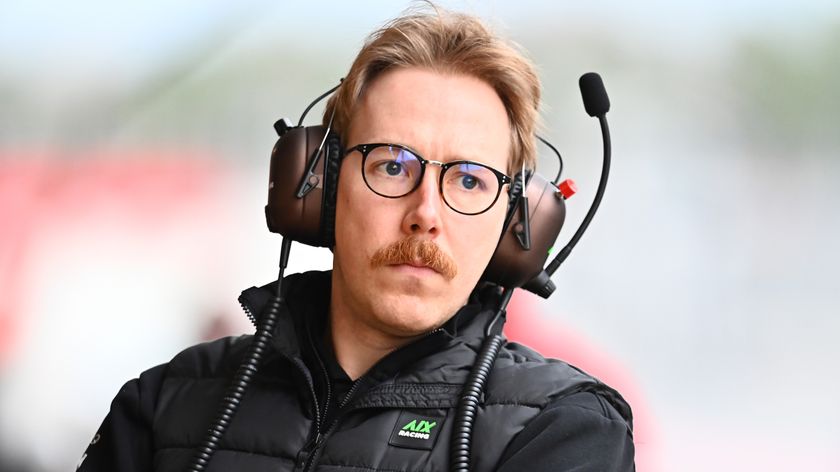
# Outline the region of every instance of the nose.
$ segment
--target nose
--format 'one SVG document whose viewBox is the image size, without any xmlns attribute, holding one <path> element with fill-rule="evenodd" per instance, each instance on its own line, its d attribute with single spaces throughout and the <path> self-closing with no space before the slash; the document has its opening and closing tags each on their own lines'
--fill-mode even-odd
<svg viewBox="0 0 840 472">
<path fill-rule="evenodd" d="M 444 204 L 438 186 L 440 168 L 436 165 L 427 165 L 424 175 L 418 187 L 410 194 L 403 197 L 408 206 L 403 220 L 402 229 L 407 234 L 417 236 L 427 235 L 433 237 L 438 235 L 442 226 L 441 218 Z"/>
</svg>

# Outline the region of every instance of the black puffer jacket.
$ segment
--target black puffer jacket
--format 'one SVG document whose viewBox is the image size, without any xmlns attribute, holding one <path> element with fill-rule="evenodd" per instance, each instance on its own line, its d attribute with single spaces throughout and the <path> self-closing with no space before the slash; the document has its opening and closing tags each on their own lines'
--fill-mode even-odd
<svg viewBox="0 0 840 472">
<path fill-rule="evenodd" d="M 476 302 L 465 306 L 444 327 L 388 355 L 355 383 L 340 403 L 326 398 L 328 389 L 319 388 L 327 377 L 323 363 L 312 361 L 314 329 L 327 314 L 330 274 L 315 272 L 288 277 L 285 283 L 288 311 L 282 312 L 272 345 L 207 471 L 444 471 L 448 469 L 450 436 L 460 393 L 481 341 L 484 326 L 492 312 Z M 547 359 L 523 346 L 510 342 L 503 347 L 493 369 L 473 432 L 472 471 L 623 471 L 634 470 L 630 409 L 616 391 L 563 362 Z M 182 471 L 191 460 L 248 345 L 249 335 L 200 345 L 185 350 L 168 363 L 151 369 L 123 386 L 81 463 L 80 471 Z M 273 292 L 273 285 L 246 290 L 240 300 L 248 311 L 258 314 Z M 324 412 L 328 404 L 340 404 L 338 411 Z"/>
</svg>

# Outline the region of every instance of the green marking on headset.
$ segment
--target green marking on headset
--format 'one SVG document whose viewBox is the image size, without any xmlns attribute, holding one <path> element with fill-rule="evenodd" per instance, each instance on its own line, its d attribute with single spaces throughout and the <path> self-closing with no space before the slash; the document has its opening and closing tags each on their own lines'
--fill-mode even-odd
<svg viewBox="0 0 840 472">
<path fill-rule="evenodd" d="M 553 246 L 548 249 L 548 254 L 549 256 L 553 253 L 555 249 L 554 246 Z"/>
</svg>

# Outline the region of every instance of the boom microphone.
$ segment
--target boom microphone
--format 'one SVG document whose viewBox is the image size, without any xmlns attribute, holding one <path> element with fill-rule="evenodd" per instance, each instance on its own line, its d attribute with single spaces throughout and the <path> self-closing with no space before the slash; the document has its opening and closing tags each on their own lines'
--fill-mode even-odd
<svg viewBox="0 0 840 472">
<path fill-rule="evenodd" d="M 605 115 L 610 110 L 610 103 L 601 77 L 597 73 L 591 72 L 583 75 L 579 80 L 579 84 L 585 109 L 588 114 L 593 117 Z"/>
<path fill-rule="evenodd" d="M 594 200 L 578 229 L 567 244 L 547 266 L 531 280 L 522 287 L 544 298 L 548 298 L 556 288 L 550 278 L 560 265 L 565 261 L 588 227 L 599 207 L 607 184 L 611 159 L 611 140 L 606 115 L 610 108 L 609 100 L 601 77 L 596 73 L 590 73 L 583 74 L 579 81 L 582 97 L 586 111 L 590 116 L 597 117 L 601 128 L 603 143 L 603 162 L 601 176 Z"/>
</svg>

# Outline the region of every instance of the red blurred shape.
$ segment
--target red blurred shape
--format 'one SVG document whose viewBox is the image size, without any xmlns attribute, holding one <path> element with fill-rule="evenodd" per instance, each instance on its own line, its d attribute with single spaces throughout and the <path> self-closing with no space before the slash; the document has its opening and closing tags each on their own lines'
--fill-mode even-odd
<svg viewBox="0 0 840 472">
<path fill-rule="evenodd" d="M 0 290 L 0 369 L 12 359 L 18 339 L 22 306 L 21 295 L 29 260 L 38 249 L 39 235 L 59 234 L 68 226 L 77 225 L 80 218 L 111 212 L 141 223 L 148 229 L 177 218 L 185 211 L 207 211 L 204 204 L 219 182 L 220 172 L 216 159 L 201 153 L 180 150 L 172 151 L 88 152 L 76 155 L 0 151 Z"/>
</svg>

